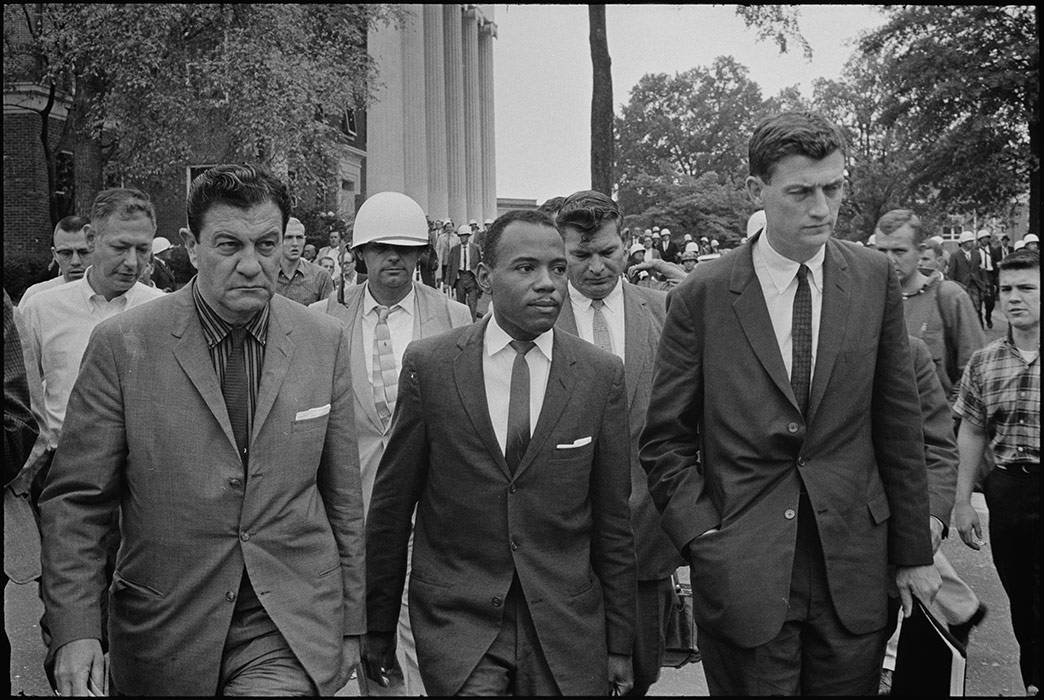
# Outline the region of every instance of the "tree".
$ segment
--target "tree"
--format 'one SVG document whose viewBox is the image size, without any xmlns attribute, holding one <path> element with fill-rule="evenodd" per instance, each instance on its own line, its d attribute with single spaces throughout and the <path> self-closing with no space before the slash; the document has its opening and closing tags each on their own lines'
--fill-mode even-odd
<svg viewBox="0 0 1044 700">
<path fill-rule="evenodd" d="M 366 50 L 366 31 L 377 23 L 401 18 L 386 6 L 327 4 L 23 4 L 26 15 L 39 14 L 35 33 L 27 37 L 8 27 L 8 11 L 5 5 L 4 84 L 17 79 L 9 55 L 40 55 L 39 80 L 46 85 L 69 84 L 73 98 L 70 119 L 79 144 L 75 151 L 79 196 L 91 198 L 102 182 L 103 159 L 110 174 L 143 184 L 189 162 L 192 147 L 204 140 L 221 152 L 222 161 L 250 160 L 281 170 L 293 170 L 301 183 L 314 184 L 324 176 L 329 147 L 343 139 L 336 125 L 344 109 L 364 106 L 372 93 L 377 70 Z"/>
<path fill-rule="evenodd" d="M 885 7 L 889 22 L 860 41 L 860 49 L 871 56 L 891 59 L 881 81 L 890 99 L 881 119 L 885 125 L 901 125 L 908 134 L 912 157 L 911 185 L 933 189 L 937 200 L 955 208 L 984 212 L 1005 210 L 1016 196 L 1029 191 L 1030 230 L 1038 232 L 1040 208 L 1039 141 L 1039 20 L 1034 6 L 916 6 Z"/>
</svg>

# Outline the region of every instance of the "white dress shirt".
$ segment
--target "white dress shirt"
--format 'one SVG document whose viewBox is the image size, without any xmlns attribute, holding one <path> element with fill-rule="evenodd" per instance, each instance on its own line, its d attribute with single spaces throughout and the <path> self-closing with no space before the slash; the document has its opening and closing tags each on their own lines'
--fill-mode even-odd
<svg viewBox="0 0 1044 700">
<path fill-rule="evenodd" d="M 67 406 L 91 333 L 99 323 L 119 313 L 164 295 L 163 291 L 137 282 L 125 293 L 107 301 L 104 296 L 95 292 L 88 279 L 92 271 L 89 267 L 87 273 L 79 280 L 60 285 L 39 293 L 30 298 L 20 310 L 29 339 L 32 356 L 29 361 L 36 363 L 43 386 L 43 409 L 40 413 L 45 417 L 46 425 L 41 427 L 41 432 L 46 432 L 49 447 L 53 448 L 57 445 Z"/>
<path fill-rule="evenodd" d="M 773 248 L 764 233 L 754 243 L 752 254 L 754 269 L 761 286 L 780 352 L 789 378 L 792 368 L 792 339 L 793 305 L 798 285 L 796 277 L 800 264 L 781 255 Z M 823 293 L 823 264 L 825 253 L 825 244 L 809 259 L 804 262 L 811 272 L 809 278 L 812 307 L 812 362 L 813 378 L 817 353 Z"/>
<path fill-rule="evenodd" d="M 412 285 L 409 293 L 395 305 L 391 306 L 387 320 L 394 354 L 396 376 L 401 371 L 402 359 L 406 346 L 413 340 L 414 328 L 414 320 L 417 314 L 416 305 L 416 293 Z M 376 325 L 378 320 L 377 306 L 381 305 L 371 295 L 368 282 L 364 291 L 362 321 L 362 334 L 365 364 L 368 378 L 372 385 L 373 351 Z"/>
<path fill-rule="evenodd" d="M 34 284 L 27 288 L 19 301 L 18 308 L 23 308 L 26 302 L 33 296 L 41 292 L 68 283 L 64 276 L 60 274 L 58 276 L 48 280 Z"/>
<path fill-rule="evenodd" d="M 623 281 L 621 278 L 611 292 L 603 299 L 604 304 L 602 311 L 607 323 L 612 341 L 614 354 L 625 361 L 625 330 Z M 579 335 L 583 340 L 594 343 L 593 330 L 594 309 L 592 300 L 586 297 L 569 282 L 568 288 L 571 304 Z"/>
<path fill-rule="evenodd" d="M 489 319 L 485 333 L 482 365 L 488 412 L 500 448 L 504 453 L 506 442 L 512 370 L 516 352 L 509 344 L 513 339 L 498 325 L 495 315 Z M 530 377 L 530 432 L 535 429 L 544 400 L 552 358 L 553 328 L 534 339 L 535 346 L 525 355 Z"/>
</svg>

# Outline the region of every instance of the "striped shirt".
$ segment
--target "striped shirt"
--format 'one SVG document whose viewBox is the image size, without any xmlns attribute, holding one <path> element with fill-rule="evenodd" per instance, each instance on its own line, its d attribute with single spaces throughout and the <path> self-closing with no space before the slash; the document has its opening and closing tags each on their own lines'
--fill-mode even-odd
<svg viewBox="0 0 1044 700">
<path fill-rule="evenodd" d="M 248 333 L 244 342 L 245 357 L 248 380 L 248 433 L 252 432 L 254 415 L 261 379 L 269 321 L 270 305 L 266 304 L 245 326 Z M 222 319 L 205 300 L 198 289 L 198 285 L 193 281 L 192 294 L 217 377 L 219 381 L 219 385 L 223 385 L 227 362 L 232 346 L 231 325 Z"/>
<path fill-rule="evenodd" d="M 1032 362 L 1027 362 L 1009 337 L 996 340 L 973 354 L 962 377 L 953 411 L 962 418 L 986 431 L 997 462 L 1001 466 L 1024 463 L 1040 463 L 1040 362 L 1039 351 Z"/>
</svg>

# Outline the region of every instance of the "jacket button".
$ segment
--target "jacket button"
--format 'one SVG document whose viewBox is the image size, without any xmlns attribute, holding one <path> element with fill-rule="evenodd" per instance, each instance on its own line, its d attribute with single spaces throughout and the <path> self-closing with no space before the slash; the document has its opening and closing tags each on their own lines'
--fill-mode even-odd
<svg viewBox="0 0 1044 700">
<path fill-rule="evenodd" d="M 797 459 L 797 464 L 800 466 L 805 466 L 806 464 L 806 460 L 802 457 Z"/>
<path fill-rule="evenodd" d="M 787 509 L 784 513 L 784 517 L 789 520 L 792 519 L 796 516 L 796 513 L 794 509 Z"/>
<path fill-rule="evenodd" d="M 245 542 L 249 540 L 251 535 L 247 532 L 242 532 L 241 534 L 240 532 L 240 537 L 241 541 Z"/>
<path fill-rule="evenodd" d="M 233 488 L 237 488 L 241 486 L 242 482 L 239 478 L 231 478 L 230 480 L 229 478 L 229 483 Z"/>
<path fill-rule="evenodd" d="M 517 492 L 517 488 L 513 483 L 509 488 L 509 493 L 513 494 Z"/>
<path fill-rule="evenodd" d="M 794 422 L 792 422 L 787 425 L 787 428 L 788 432 L 793 433 L 791 434 L 798 432 L 799 428 L 798 424 Z"/>
<path fill-rule="evenodd" d="M 500 597 L 496 596 L 495 596 L 491 598 L 491 603 L 493 607 L 499 607 L 502 605 L 502 601 Z"/>
<path fill-rule="evenodd" d="M 225 595 L 226 600 L 230 602 L 234 602 L 236 599 L 236 593 L 232 591 L 227 591 Z"/>
<path fill-rule="evenodd" d="M 519 547 L 519 546 L 516 542 L 512 541 L 511 543 L 511 547 L 512 551 L 516 551 Z"/>
</svg>

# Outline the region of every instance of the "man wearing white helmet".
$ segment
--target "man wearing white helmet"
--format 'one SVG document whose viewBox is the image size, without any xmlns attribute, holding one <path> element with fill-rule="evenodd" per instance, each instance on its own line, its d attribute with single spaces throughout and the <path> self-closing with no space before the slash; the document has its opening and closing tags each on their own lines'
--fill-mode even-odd
<svg viewBox="0 0 1044 700">
<path fill-rule="evenodd" d="M 947 273 L 948 278 L 956 282 L 964 287 L 972 301 L 973 306 L 978 312 L 980 308 L 980 297 L 982 290 L 980 275 L 980 257 L 976 250 L 975 234 L 971 230 L 961 232 L 959 240 L 960 250 L 952 255 Z M 980 326 L 984 324 L 980 316 Z"/>
<path fill-rule="evenodd" d="M 403 355 L 407 345 L 413 341 L 471 323 L 473 317 L 467 307 L 451 300 L 431 287 L 414 281 L 414 269 L 421 254 L 429 244 L 426 218 L 420 206 L 407 195 L 395 192 L 383 192 L 369 197 L 356 214 L 352 251 L 366 262 L 368 277 L 365 283 L 344 288 L 342 301 L 332 297 L 311 305 L 313 312 L 331 314 L 349 328 L 351 343 L 349 348 L 354 399 L 355 428 L 361 472 L 364 513 L 368 513 L 377 468 L 386 447 L 397 396 L 397 383 Z M 397 660 L 400 668 L 389 673 L 387 689 L 359 677 L 362 692 L 372 695 L 425 695 L 417 664 L 415 649 L 409 621 L 407 601 L 404 597 L 398 624 Z"/>
<path fill-rule="evenodd" d="M 302 258 L 305 241 L 305 226 L 300 220 L 291 217 L 286 226 L 283 242 L 276 287 L 276 293 L 306 306 L 330 296 L 334 289 L 332 277 L 318 265 Z"/>
<path fill-rule="evenodd" d="M 1023 246 L 1024 247 L 1030 250 L 1039 252 L 1039 239 L 1037 235 L 1033 233 L 1029 233 L 1024 236 L 1022 240 Z"/>
<path fill-rule="evenodd" d="M 471 240 L 472 228 L 466 225 L 461 225 L 457 232 L 459 243 L 450 248 L 445 267 L 445 284 L 455 291 L 457 301 L 466 304 L 470 310 L 473 317 L 477 317 L 477 304 L 479 293 L 479 289 L 476 275 L 477 267 L 481 257 L 479 249 Z"/>
<path fill-rule="evenodd" d="M 976 310 L 984 322 L 986 328 L 992 328 L 992 314 L 995 304 L 998 276 L 998 270 L 997 266 L 1000 261 L 999 251 L 995 251 L 991 246 L 992 238 L 991 232 L 987 229 L 980 229 L 976 235 L 978 247 L 976 253 L 980 259 L 980 284 L 982 291 L 980 295 L 980 307 Z"/>
<path fill-rule="evenodd" d="M 664 227 L 660 232 L 661 239 L 659 245 L 660 257 L 667 262 L 676 263 L 679 253 L 678 246 L 673 242 L 670 229 Z"/>
</svg>

